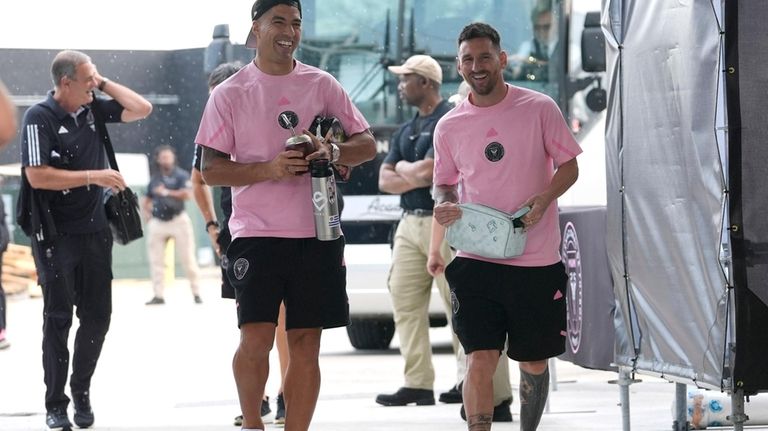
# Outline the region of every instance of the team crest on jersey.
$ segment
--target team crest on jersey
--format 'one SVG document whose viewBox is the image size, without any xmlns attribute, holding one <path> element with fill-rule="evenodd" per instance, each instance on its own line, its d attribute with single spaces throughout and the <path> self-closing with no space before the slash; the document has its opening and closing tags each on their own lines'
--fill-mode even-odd
<svg viewBox="0 0 768 431">
<path fill-rule="evenodd" d="M 501 160 L 504 156 L 505 152 L 504 147 L 500 143 L 496 142 L 492 142 L 486 146 L 485 151 L 485 155 L 488 160 L 492 162 L 497 162 Z"/>
<path fill-rule="evenodd" d="M 291 111 L 284 111 L 279 114 L 277 120 L 279 125 L 283 128 L 287 130 L 298 127 L 299 120 L 298 116 L 295 112 Z"/>
<path fill-rule="evenodd" d="M 233 266 L 233 272 L 237 280 L 242 280 L 247 272 L 249 267 L 249 263 L 247 259 L 241 257 L 236 260 Z"/>
</svg>

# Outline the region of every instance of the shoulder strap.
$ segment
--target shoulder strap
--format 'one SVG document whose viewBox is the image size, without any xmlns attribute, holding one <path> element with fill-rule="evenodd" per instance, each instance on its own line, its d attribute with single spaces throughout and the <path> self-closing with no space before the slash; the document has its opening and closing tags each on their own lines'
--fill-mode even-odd
<svg viewBox="0 0 768 431">
<path fill-rule="evenodd" d="M 119 168 L 116 159 L 115 154 L 104 119 L 98 107 L 98 103 L 94 94 L 94 100 L 91 104 L 91 109 L 94 115 L 95 123 L 99 134 L 102 136 L 107 155 L 110 165 L 114 170 L 119 171 Z"/>
</svg>

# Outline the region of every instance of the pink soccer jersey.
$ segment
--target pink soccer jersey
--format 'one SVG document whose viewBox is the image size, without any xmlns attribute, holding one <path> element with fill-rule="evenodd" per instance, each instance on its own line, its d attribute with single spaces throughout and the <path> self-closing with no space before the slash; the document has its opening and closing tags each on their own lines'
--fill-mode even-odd
<svg viewBox="0 0 768 431">
<path fill-rule="evenodd" d="M 232 160 L 241 163 L 268 162 L 284 150 L 285 142 L 291 135 L 291 131 L 282 127 L 279 122 L 281 114 L 298 119 L 297 134 L 308 127 L 317 115 L 333 116 L 339 119 L 348 136 L 363 132 L 370 126 L 332 75 L 295 60 L 295 66 L 291 74 L 279 76 L 265 74 L 252 62 L 214 89 L 206 105 L 196 138 L 195 143 L 229 154 Z M 232 215 L 229 224 L 233 238 L 254 237 L 306 238 L 315 236 L 312 208 L 310 178 L 308 173 L 289 180 L 261 182 L 247 186 L 233 187 Z"/>
<path fill-rule="evenodd" d="M 556 167 L 574 158 L 582 151 L 569 130 L 559 109 L 553 100 L 538 92 L 508 85 L 507 96 L 499 103 L 490 107 L 477 107 L 467 99 L 443 117 L 436 126 L 434 142 L 435 153 L 434 185 L 459 185 L 459 198 L 461 203 L 478 203 L 513 213 L 531 197 L 545 190 L 549 185 Z M 524 254 L 510 259 L 491 259 L 462 252 L 457 255 L 491 262 L 520 266 L 544 266 L 553 264 L 560 260 L 559 250 L 560 240 L 557 204 L 553 203 L 546 211 L 541 221 L 529 230 Z"/>
</svg>

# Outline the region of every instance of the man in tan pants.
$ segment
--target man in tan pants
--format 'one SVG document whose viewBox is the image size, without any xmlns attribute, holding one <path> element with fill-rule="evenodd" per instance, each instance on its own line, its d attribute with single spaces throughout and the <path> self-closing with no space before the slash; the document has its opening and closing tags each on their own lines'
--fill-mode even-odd
<svg viewBox="0 0 768 431">
<path fill-rule="evenodd" d="M 433 201 L 430 195 L 433 162 L 432 133 L 437 121 L 453 107 L 439 95 L 442 81 L 442 68 L 433 58 L 423 55 L 414 55 L 401 66 L 393 66 L 388 69 L 400 77 L 398 88 L 402 100 L 418 109 L 416 116 L 397 130 L 390 141 L 390 151 L 382 164 L 379 175 L 379 188 L 386 193 L 400 194 L 404 214 L 395 233 L 389 287 L 393 303 L 395 324 L 400 340 L 400 350 L 405 362 L 405 385 L 394 393 L 377 395 L 376 402 L 384 406 L 423 405 L 435 405 L 433 386 L 435 377 L 431 353 L 428 307 L 433 279 L 427 269 L 433 218 L 432 213 Z M 506 414 L 500 414 L 498 418 L 511 420 L 509 405 L 512 394 L 505 360 L 498 373 L 499 404 Z M 439 273 L 434 279 L 443 301 L 447 316 L 451 315 L 450 291 L 443 275 Z M 462 382 L 465 368 L 465 357 L 454 334 L 453 339 L 454 350 L 457 354 L 457 381 Z M 440 401 L 459 404 L 462 400 L 458 382 L 451 390 L 440 395 Z M 450 260 L 451 254 L 448 244 L 444 243 L 439 247 L 444 261 Z"/>
<path fill-rule="evenodd" d="M 155 152 L 156 171 L 149 184 L 143 207 L 147 230 L 148 253 L 154 297 L 145 304 L 150 305 L 164 304 L 164 285 L 166 268 L 165 259 L 165 251 L 168 241 L 172 238 L 190 284 L 195 303 L 202 303 L 199 291 L 199 270 L 195 255 L 195 245 L 191 220 L 184 209 L 184 202 L 192 196 L 190 177 L 188 173 L 177 166 L 174 152 L 170 146 L 160 146 Z"/>
</svg>

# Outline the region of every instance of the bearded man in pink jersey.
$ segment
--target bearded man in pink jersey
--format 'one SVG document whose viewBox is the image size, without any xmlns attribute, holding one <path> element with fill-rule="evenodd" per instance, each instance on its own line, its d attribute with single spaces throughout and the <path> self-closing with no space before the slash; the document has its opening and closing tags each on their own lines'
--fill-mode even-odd
<svg viewBox="0 0 768 431">
<path fill-rule="evenodd" d="M 559 254 L 560 237 L 556 199 L 574 183 L 578 176 L 577 156 L 581 152 L 554 101 L 545 95 L 504 83 L 502 72 L 507 64 L 507 55 L 502 49 L 497 31 L 487 24 L 473 23 L 464 28 L 458 39 L 457 69 L 470 87 L 470 96 L 438 121 L 434 135 L 435 158 L 434 168 L 435 200 L 434 218 L 443 226 L 449 226 L 462 216 L 458 203 L 478 203 L 511 213 L 527 205 L 531 209 L 523 218 L 528 237 L 522 255 L 507 259 L 493 259 L 460 251 L 444 271 L 452 293 L 454 329 L 467 354 L 468 360 L 463 396 L 469 430 L 491 430 L 493 408 L 492 377 L 507 338 L 508 357 L 520 363 L 520 430 L 532 431 L 537 428 L 547 399 L 549 374 L 546 360 L 565 351 L 567 276 Z"/>
<path fill-rule="evenodd" d="M 269 368 L 269 353 L 272 348 L 280 303 L 285 303 L 288 346 L 290 360 L 284 382 L 284 395 L 286 406 L 285 430 L 308 430 L 317 401 L 320 385 L 319 350 L 322 329 L 348 325 L 348 310 L 346 291 L 346 271 L 343 259 L 344 237 L 331 241 L 319 241 L 315 235 L 310 179 L 307 172 L 310 159 L 324 158 L 343 165 L 354 166 L 372 159 L 377 151 L 366 121 L 336 80 L 329 74 L 295 60 L 293 56 L 301 39 L 302 22 L 301 3 L 297 0 L 257 0 L 250 11 L 253 24 L 245 46 L 258 50 L 254 60 L 212 91 L 207 103 L 195 142 L 203 147 L 201 172 L 208 185 L 232 186 L 232 214 L 229 225 L 233 240 L 227 251 L 229 261 L 228 276 L 235 290 L 241 340 L 232 363 L 243 416 L 243 430 L 264 430 L 260 407 Z M 313 135 L 306 130 L 317 115 L 339 118 L 345 129 L 348 141 L 331 143 Z M 312 140 L 315 151 L 306 156 L 300 151 L 285 151 L 285 140 L 291 136 L 292 129 L 308 134 Z"/>
</svg>

